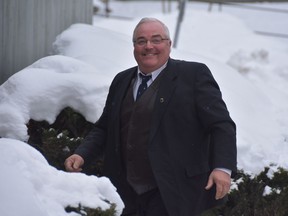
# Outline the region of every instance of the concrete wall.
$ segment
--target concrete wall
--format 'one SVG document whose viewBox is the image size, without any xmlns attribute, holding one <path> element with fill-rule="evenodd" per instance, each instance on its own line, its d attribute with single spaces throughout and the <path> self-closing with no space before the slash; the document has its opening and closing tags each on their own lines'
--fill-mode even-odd
<svg viewBox="0 0 288 216">
<path fill-rule="evenodd" d="M 92 23 L 92 13 L 93 11 L 92 0 L 0 0 L 0 85 L 8 79 L 13 74 L 31 64 L 37 60 L 50 54 L 52 50 L 52 44 L 55 40 L 56 36 L 72 24 L 77 23 Z"/>
</svg>

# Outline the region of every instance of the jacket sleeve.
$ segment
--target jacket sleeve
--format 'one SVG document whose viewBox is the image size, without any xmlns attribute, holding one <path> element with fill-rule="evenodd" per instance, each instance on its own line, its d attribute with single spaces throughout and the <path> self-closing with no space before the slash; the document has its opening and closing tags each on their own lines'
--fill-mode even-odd
<svg viewBox="0 0 288 216">
<path fill-rule="evenodd" d="M 85 164 L 95 157 L 98 158 L 103 156 L 106 143 L 108 128 L 108 120 L 110 113 L 112 101 L 112 96 L 117 88 L 118 79 L 119 75 L 113 79 L 111 86 L 110 84 L 110 86 L 108 94 L 103 111 L 100 117 L 94 125 L 92 129 L 85 138 L 79 146 L 75 151 L 74 153 L 79 155 L 85 160 Z"/>
<path fill-rule="evenodd" d="M 197 72 L 196 85 L 197 105 L 198 115 L 201 122 L 209 135 L 210 139 L 210 161 L 212 168 L 224 168 L 228 169 L 232 171 L 232 177 L 237 171 L 236 164 L 237 159 L 236 140 L 236 126 L 234 122 L 231 118 L 227 109 L 225 102 L 223 101 L 221 92 L 217 83 L 213 77 L 210 71 L 206 65 L 201 65 L 204 67 Z"/>
</svg>

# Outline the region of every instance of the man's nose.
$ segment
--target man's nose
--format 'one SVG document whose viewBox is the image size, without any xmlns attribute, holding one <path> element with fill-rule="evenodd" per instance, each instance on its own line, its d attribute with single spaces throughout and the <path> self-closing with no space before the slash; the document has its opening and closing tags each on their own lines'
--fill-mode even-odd
<svg viewBox="0 0 288 216">
<path fill-rule="evenodd" d="M 146 48 L 150 48 L 154 46 L 153 45 L 150 40 L 147 40 L 146 44 L 145 45 Z"/>
</svg>

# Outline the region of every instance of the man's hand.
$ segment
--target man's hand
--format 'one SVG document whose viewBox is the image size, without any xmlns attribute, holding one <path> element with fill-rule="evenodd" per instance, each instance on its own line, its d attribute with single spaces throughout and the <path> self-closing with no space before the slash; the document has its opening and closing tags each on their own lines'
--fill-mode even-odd
<svg viewBox="0 0 288 216">
<path fill-rule="evenodd" d="M 222 198 L 229 192 L 231 184 L 231 178 L 229 174 L 223 171 L 219 170 L 215 169 L 217 170 L 213 170 L 209 177 L 207 185 L 205 188 L 207 190 L 211 189 L 214 184 L 216 184 L 216 192 L 215 199 L 217 200 Z"/>
<path fill-rule="evenodd" d="M 67 171 L 72 172 L 78 172 L 82 171 L 82 168 L 81 168 L 84 164 L 84 160 L 80 155 L 74 154 L 72 155 L 65 160 L 64 164 Z"/>
</svg>

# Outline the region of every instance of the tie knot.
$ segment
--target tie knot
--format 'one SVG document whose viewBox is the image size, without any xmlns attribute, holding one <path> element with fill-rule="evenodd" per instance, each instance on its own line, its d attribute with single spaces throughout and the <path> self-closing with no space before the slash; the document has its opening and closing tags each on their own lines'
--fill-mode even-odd
<svg viewBox="0 0 288 216">
<path fill-rule="evenodd" d="M 153 77 L 150 75 L 144 75 L 140 73 L 140 78 L 141 76 L 142 83 L 146 83 Z"/>
</svg>

